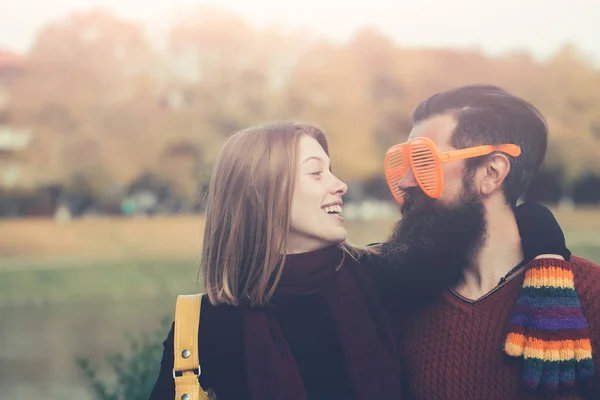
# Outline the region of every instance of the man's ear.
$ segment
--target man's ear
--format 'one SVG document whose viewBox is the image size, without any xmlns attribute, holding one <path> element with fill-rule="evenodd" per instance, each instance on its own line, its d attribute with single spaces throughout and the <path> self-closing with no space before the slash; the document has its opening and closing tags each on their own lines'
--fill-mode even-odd
<svg viewBox="0 0 600 400">
<path fill-rule="evenodd" d="M 483 168 L 480 189 L 482 195 L 487 196 L 499 189 L 504 181 L 510 170 L 510 162 L 506 155 L 499 153 L 494 153 L 488 157 L 488 160 L 483 164 Z"/>
</svg>

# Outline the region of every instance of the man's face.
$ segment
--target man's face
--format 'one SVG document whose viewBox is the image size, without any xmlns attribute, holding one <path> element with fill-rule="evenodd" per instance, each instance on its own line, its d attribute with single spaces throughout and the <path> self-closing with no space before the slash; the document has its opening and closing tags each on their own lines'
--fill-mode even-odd
<svg viewBox="0 0 600 400">
<path fill-rule="evenodd" d="M 451 138 L 456 126 L 456 119 L 451 115 L 447 115 L 435 116 L 421 122 L 413 127 L 408 140 L 418 137 L 425 137 L 433 141 L 439 153 L 456 150 L 450 143 Z M 450 205 L 455 204 L 460 196 L 463 189 L 463 176 L 465 168 L 465 160 L 459 160 L 442 164 L 444 187 L 442 194 L 434 203 L 445 205 Z M 402 209 L 403 214 L 413 208 L 422 208 L 429 204 L 434 204 L 422 191 L 418 185 L 412 170 L 410 168 L 405 177 L 401 178 L 398 187 L 407 193 Z"/>
<path fill-rule="evenodd" d="M 402 209 L 402 217 L 394 229 L 392 236 L 382 244 L 382 254 L 388 259 L 390 266 L 401 268 L 403 276 L 409 285 L 405 290 L 417 290 L 423 292 L 427 289 L 438 291 L 444 287 L 456 283 L 471 260 L 485 243 L 486 227 L 485 209 L 472 172 L 465 175 L 465 161 L 454 161 L 443 164 L 444 182 L 444 190 L 441 198 L 433 199 L 424 194 L 416 182 L 411 170 L 398 184 L 406 192 Z M 450 144 L 450 139 L 456 123 L 452 116 L 436 116 L 415 126 L 409 139 L 425 136 L 432 140 L 440 152 L 454 150 Z"/>
</svg>

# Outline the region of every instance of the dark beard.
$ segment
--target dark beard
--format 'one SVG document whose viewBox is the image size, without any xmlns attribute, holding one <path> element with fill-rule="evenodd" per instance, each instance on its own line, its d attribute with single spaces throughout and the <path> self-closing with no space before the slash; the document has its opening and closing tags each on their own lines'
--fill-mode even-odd
<svg viewBox="0 0 600 400">
<path fill-rule="evenodd" d="M 456 204 L 448 206 L 428 197 L 416 187 L 407 190 L 404 204 L 402 208 L 403 217 L 396 225 L 390 237 L 380 245 L 381 277 L 380 285 L 384 290 L 384 296 L 399 300 L 413 298 L 429 298 L 441 294 L 446 287 L 455 285 L 461 278 L 464 270 L 485 243 L 486 235 L 485 208 L 470 184 L 464 186 L 462 194 Z"/>
</svg>

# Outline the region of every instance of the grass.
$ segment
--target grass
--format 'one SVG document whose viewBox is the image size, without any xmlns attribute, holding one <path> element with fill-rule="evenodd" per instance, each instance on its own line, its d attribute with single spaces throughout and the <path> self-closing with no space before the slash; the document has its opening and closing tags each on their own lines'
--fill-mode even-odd
<svg viewBox="0 0 600 400">
<path fill-rule="evenodd" d="M 41 304 L 49 302 L 68 302 L 74 299 L 113 299 L 157 297 L 202 291 L 201 286 L 196 280 L 198 256 L 202 241 L 203 218 L 198 216 L 164 218 L 138 219 L 123 218 L 79 220 L 66 225 L 58 225 L 50 220 L 31 220 L 5 221 L 0 223 L 0 304 Z M 600 209 L 586 209 L 574 211 L 554 211 L 566 235 L 569 248 L 576 254 L 600 264 Z M 363 244 L 384 240 L 393 227 L 394 220 L 367 221 L 346 221 L 350 243 Z"/>
<path fill-rule="evenodd" d="M 161 297 L 201 291 L 201 284 L 196 280 L 198 269 L 198 258 L 201 247 L 204 218 L 200 216 L 185 217 L 133 219 L 123 218 L 78 220 L 66 225 L 57 225 L 52 220 L 37 219 L 6 221 L 0 223 L 0 304 L 7 306 L 11 305 L 57 303 L 65 303 L 71 301 L 106 299 L 116 300 L 128 298 Z M 384 239 L 392 225 L 388 221 L 366 222 L 348 221 L 349 239 L 354 243 L 363 244 Z"/>
<path fill-rule="evenodd" d="M 0 304 L 4 305 L 58 303 L 73 301 L 74 299 L 87 300 L 102 300 L 106 299 L 117 300 L 140 297 L 155 297 L 185 293 L 200 292 L 201 288 L 196 280 L 197 264 L 194 259 L 182 259 L 180 260 L 140 260 L 95 262 L 81 268 L 64 268 L 61 264 L 54 268 L 47 265 L 39 269 L 30 268 L 3 272 L 0 281 Z"/>
<path fill-rule="evenodd" d="M 75 220 L 67 224 L 56 224 L 52 219 L 28 219 L 0 221 L 0 269 L 14 268 L 30 263 L 36 267 L 47 266 L 53 268 L 59 265 L 71 264 L 69 260 L 84 264 L 88 264 L 97 260 L 115 260 L 149 258 L 167 258 L 196 257 L 202 244 L 204 221 L 202 216 L 175 216 L 171 217 L 139 218 L 92 218 Z"/>
<path fill-rule="evenodd" d="M 202 291 L 196 280 L 198 257 L 202 242 L 203 217 L 176 217 L 170 218 L 133 219 L 122 218 L 78 220 L 66 225 L 56 225 L 53 221 L 38 219 L 0 222 L 0 308 L 4 321 L 2 333 L 5 344 L 0 360 L 0 388 L 11 398 L 45 398 L 92 399 L 91 395 L 73 361 L 78 356 L 89 358 L 103 377 L 110 372 L 103 363 L 105 353 L 130 350 L 123 336 L 156 331 L 161 341 L 168 331 L 158 323 L 165 316 L 169 322 L 173 319 L 176 295 Z M 574 253 L 600 263 L 600 210 L 579 210 L 575 212 L 554 212 L 566 233 L 569 246 Z M 363 244 L 384 240 L 393 227 L 394 220 L 365 222 L 346 221 L 350 243 Z"/>
</svg>

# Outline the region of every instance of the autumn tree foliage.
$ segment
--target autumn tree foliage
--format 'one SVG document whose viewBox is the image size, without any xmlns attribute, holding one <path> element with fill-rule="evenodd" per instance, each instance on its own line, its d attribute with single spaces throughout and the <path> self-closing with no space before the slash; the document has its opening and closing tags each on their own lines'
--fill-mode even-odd
<svg viewBox="0 0 600 400">
<path fill-rule="evenodd" d="M 260 31 L 247 24 L 241 17 L 217 8 L 196 7 L 183 12 L 160 42 L 148 36 L 141 25 L 121 19 L 104 10 L 71 14 L 44 27 L 28 53 L 26 71 L 10 89 L 11 125 L 29 127 L 35 132 L 25 158 L 37 185 L 56 184 L 66 188 L 84 184 L 94 196 L 122 195 L 133 182 L 149 174 L 167 183 L 175 195 L 192 202 L 203 194 L 213 161 L 224 140 L 238 129 L 275 120 L 300 120 L 321 126 L 330 139 L 333 168 L 341 178 L 351 183 L 382 180 L 383 155 L 388 146 L 405 140 L 412 126 L 411 112 L 422 99 L 438 91 L 470 83 L 492 83 L 534 102 L 548 120 L 551 141 L 543 171 L 552 171 L 560 189 L 569 195 L 576 181 L 600 175 L 600 72 L 572 46 L 566 46 L 547 61 L 538 61 L 522 51 L 494 58 L 474 50 L 403 48 L 375 29 L 360 29 L 348 43 L 336 44 L 272 30 Z"/>
</svg>

